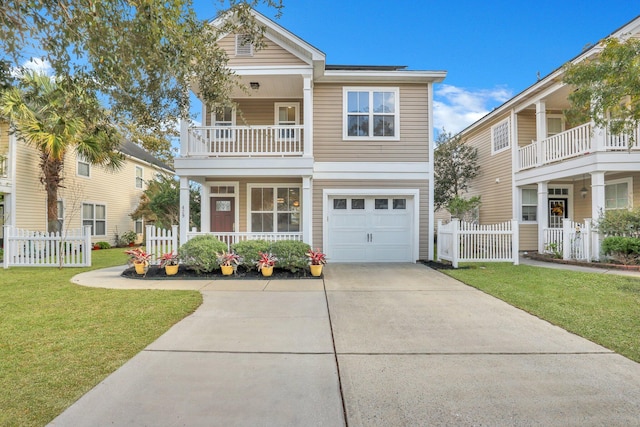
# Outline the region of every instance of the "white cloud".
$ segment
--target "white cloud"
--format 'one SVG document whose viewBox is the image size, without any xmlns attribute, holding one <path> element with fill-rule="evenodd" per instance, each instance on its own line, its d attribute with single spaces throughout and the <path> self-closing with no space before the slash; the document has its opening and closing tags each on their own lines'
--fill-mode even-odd
<svg viewBox="0 0 640 427">
<path fill-rule="evenodd" d="M 50 76 L 52 71 L 51 65 L 48 60 L 40 58 L 33 58 L 30 60 L 25 62 L 20 69 L 13 69 L 13 75 L 17 77 L 21 75 L 21 69 L 26 69 L 35 71 L 41 74 L 48 75 Z"/>
<path fill-rule="evenodd" d="M 507 88 L 503 87 L 498 87 L 491 89 L 487 89 L 471 90 L 449 85 L 442 85 L 435 91 L 434 98 L 434 127 L 438 131 L 444 128 L 447 132 L 456 133 L 462 130 L 488 113 L 493 109 L 510 99 L 513 93 Z"/>
</svg>

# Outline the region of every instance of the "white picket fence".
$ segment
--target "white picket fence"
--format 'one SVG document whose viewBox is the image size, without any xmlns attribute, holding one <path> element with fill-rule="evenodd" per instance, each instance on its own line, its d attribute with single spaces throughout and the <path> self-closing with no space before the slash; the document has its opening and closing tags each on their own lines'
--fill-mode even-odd
<svg viewBox="0 0 640 427">
<path fill-rule="evenodd" d="M 584 223 L 580 223 L 567 219 L 563 219 L 563 228 L 548 228 L 544 230 L 544 244 L 545 252 L 562 254 L 563 260 L 577 260 L 589 262 L 598 258 L 598 248 L 596 243 L 599 236 L 593 229 L 590 219 L 586 219 Z"/>
<path fill-rule="evenodd" d="M 91 226 L 86 226 L 81 229 L 66 230 L 62 233 L 58 232 L 52 233 L 26 230 L 4 225 L 4 257 L 3 264 L 4 268 L 19 266 L 30 267 L 82 267 L 91 265 Z"/>
<path fill-rule="evenodd" d="M 151 254 L 150 264 L 159 264 L 161 255 L 168 253 L 178 253 L 178 225 L 173 225 L 171 230 L 158 228 L 152 225 L 146 225 L 146 252 Z"/>
<path fill-rule="evenodd" d="M 518 242 L 518 221 L 513 220 L 498 224 L 482 225 L 461 221 L 453 218 L 448 224 L 442 224 L 442 220 L 438 220 L 437 243 L 437 253 L 438 261 L 445 260 L 450 261 L 455 269 L 460 262 L 511 262 L 515 265 L 519 265 Z"/>
</svg>

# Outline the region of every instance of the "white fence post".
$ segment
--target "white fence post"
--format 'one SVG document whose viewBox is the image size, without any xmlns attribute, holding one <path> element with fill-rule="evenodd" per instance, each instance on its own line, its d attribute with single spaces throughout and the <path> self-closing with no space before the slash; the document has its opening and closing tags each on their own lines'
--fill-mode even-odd
<svg viewBox="0 0 640 427">
<path fill-rule="evenodd" d="M 591 262 L 593 258 L 592 257 L 592 246 L 591 242 L 592 240 L 591 236 L 592 228 L 592 220 L 589 218 L 585 218 L 585 225 L 583 233 L 584 247 L 584 255 L 587 262 Z"/>
<path fill-rule="evenodd" d="M 563 246 L 562 250 L 563 256 L 563 260 L 568 260 L 572 257 L 570 255 L 571 253 L 571 233 L 570 235 L 571 227 L 571 220 L 567 218 L 563 218 Z"/>
<path fill-rule="evenodd" d="M 441 261 L 441 257 L 443 242 L 443 238 L 441 237 L 442 221 L 443 220 L 439 219 L 437 221 L 437 228 L 436 255 L 436 261 L 440 262 Z"/>
<path fill-rule="evenodd" d="M 454 268 L 458 268 L 458 263 L 460 247 L 460 240 L 459 236 L 460 220 L 456 218 L 451 220 L 452 226 L 452 265 Z"/>
<path fill-rule="evenodd" d="M 179 226 L 177 225 L 172 225 L 172 244 L 173 252 L 178 253 L 179 246 L 178 243 L 178 232 Z"/>
<path fill-rule="evenodd" d="M 8 268 L 8 261 L 10 256 L 12 256 L 12 246 L 11 248 L 9 236 L 11 227 L 8 225 L 3 225 L 4 245 L 3 266 L 4 270 Z"/>
<path fill-rule="evenodd" d="M 511 237 L 512 251 L 513 261 L 514 265 L 519 265 L 519 227 L 517 219 L 511 219 L 511 233 L 512 231 Z"/>
</svg>

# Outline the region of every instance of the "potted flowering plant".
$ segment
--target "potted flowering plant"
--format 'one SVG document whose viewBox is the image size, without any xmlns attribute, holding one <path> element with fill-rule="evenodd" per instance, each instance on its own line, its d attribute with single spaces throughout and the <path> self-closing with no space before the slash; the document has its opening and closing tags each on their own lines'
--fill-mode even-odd
<svg viewBox="0 0 640 427">
<path fill-rule="evenodd" d="M 322 267 L 326 264 L 327 260 L 326 259 L 326 255 L 319 249 L 314 250 L 310 249 L 306 255 L 309 259 L 310 263 L 310 268 L 312 276 L 319 277 L 322 273 Z"/>
<path fill-rule="evenodd" d="M 224 251 L 221 253 L 216 253 L 217 261 L 221 268 L 223 275 L 231 275 L 237 267 L 242 261 L 242 258 L 234 252 L 228 252 Z"/>
<path fill-rule="evenodd" d="M 159 259 L 160 261 L 159 267 L 164 267 L 167 275 L 173 275 L 177 274 L 179 265 L 179 256 L 173 252 L 163 254 Z"/>
<path fill-rule="evenodd" d="M 259 252 L 259 258 L 256 262 L 257 269 L 262 272 L 263 276 L 267 277 L 272 275 L 274 266 L 278 260 L 273 254 L 267 253 Z"/>
<path fill-rule="evenodd" d="M 129 264 L 133 264 L 138 274 L 145 274 L 148 267 L 149 262 L 151 255 L 147 253 L 141 248 L 130 249 L 124 252 L 130 256 L 129 260 Z"/>
</svg>

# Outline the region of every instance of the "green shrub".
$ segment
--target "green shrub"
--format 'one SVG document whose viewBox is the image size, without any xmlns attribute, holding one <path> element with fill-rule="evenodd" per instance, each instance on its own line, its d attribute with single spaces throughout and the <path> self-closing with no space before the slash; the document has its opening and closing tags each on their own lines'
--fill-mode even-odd
<svg viewBox="0 0 640 427">
<path fill-rule="evenodd" d="M 184 244 L 179 249 L 179 256 L 184 265 L 196 271 L 198 274 L 211 272 L 219 267 L 216 254 L 227 250 L 227 244 L 212 236 L 204 235 L 206 236 L 196 236 Z"/>
<path fill-rule="evenodd" d="M 602 240 L 602 252 L 606 255 L 619 262 L 626 265 L 627 264 L 637 263 L 640 258 L 640 238 L 617 236 L 609 236 Z"/>
<path fill-rule="evenodd" d="M 231 248 L 235 253 L 242 257 L 244 261 L 242 265 L 248 269 L 256 268 L 255 264 L 260 257 L 259 252 L 270 252 L 270 243 L 263 240 L 249 240 L 238 242 L 232 245 Z"/>
<path fill-rule="evenodd" d="M 278 259 L 277 267 L 294 272 L 305 269 L 309 264 L 307 253 L 310 249 L 309 245 L 303 242 L 292 240 L 284 240 L 271 243 L 271 253 L 277 257 Z"/>
<path fill-rule="evenodd" d="M 640 208 L 635 209 L 630 211 L 625 209 L 608 210 L 603 215 L 602 212 L 597 222 L 596 227 L 598 231 L 606 236 L 617 236 L 640 237 Z"/>
<path fill-rule="evenodd" d="M 111 247 L 111 245 L 107 242 L 105 241 L 101 241 L 94 244 L 99 247 L 101 249 L 110 249 Z"/>
</svg>

